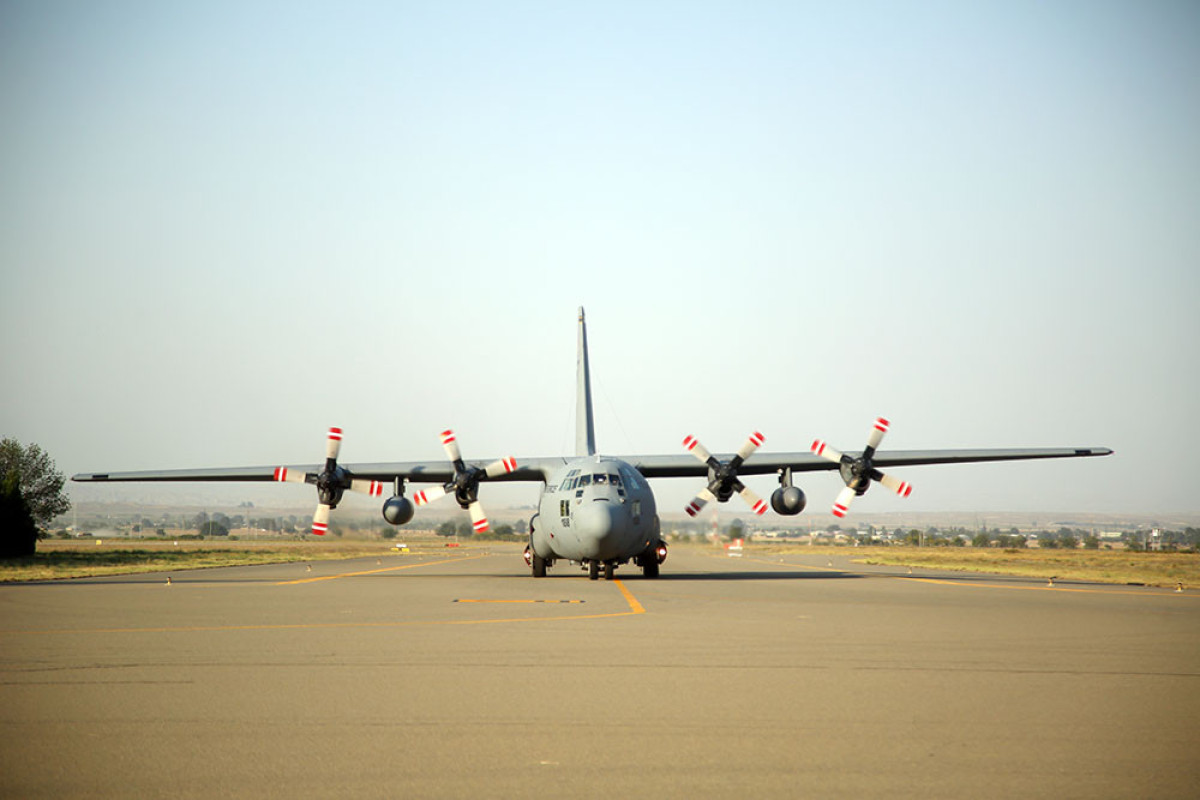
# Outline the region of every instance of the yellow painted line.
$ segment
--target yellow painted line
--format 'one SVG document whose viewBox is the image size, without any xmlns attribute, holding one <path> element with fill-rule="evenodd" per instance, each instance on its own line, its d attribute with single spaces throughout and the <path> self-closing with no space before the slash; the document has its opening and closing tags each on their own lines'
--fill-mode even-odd
<svg viewBox="0 0 1200 800">
<path fill-rule="evenodd" d="M 621 580 L 614 580 L 613 582 L 619 589 L 629 605 L 632 614 L 644 614 L 646 610 L 642 606 L 627 588 Z"/>
<path fill-rule="evenodd" d="M 453 625 L 474 625 L 583 620 L 621 617 L 645 614 L 645 609 L 619 579 L 613 581 L 628 604 L 629 611 L 578 615 L 557 615 L 553 616 L 473 620 L 377 622 L 304 623 L 282 624 L 215 626 L 190 626 L 139 628 L 129 628 L 8 631 L 0 631 L 0 635 L 101 634 L 146 633 L 173 633 L 335 629 L 370 628 L 393 628 Z M 423 566 L 429 564 L 416 564 L 408 566 Z"/>
<path fill-rule="evenodd" d="M 1185 597 L 1200 598 L 1200 594 L 1173 591 L 1175 590 L 1162 589 L 1158 591 L 1132 591 L 1119 589 L 1074 587 L 1041 585 L 1022 585 L 979 583 L 964 579 L 942 579 L 915 577 L 904 575 L 890 576 L 904 580 L 959 587 L 1052 592 L 1058 592 L 1115 595 L 1141 597 Z M 1151 590 L 1155 587 L 1145 587 Z"/>
<path fill-rule="evenodd" d="M 458 562 L 486 557 L 483 555 L 472 555 L 468 556 L 459 556 L 438 561 L 415 563 L 385 568 L 315 577 L 281 582 L 273 584 L 277 586 L 294 585 L 352 577 L 362 576 L 427 566 Z"/>
<path fill-rule="evenodd" d="M 872 577 L 896 579 L 960 587 L 1036 591 L 1048 591 L 1145 597 L 1185 596 L 1200 599 L 1200 593 L 1175 591 L 1163 587 L 1143 587 L 1149 590 L 1156 588 L 1160 591 L 1133 591 L 1116 588 L 1119 584 L 1101 584 L 1102 587 L 1111 586 L 1115 588 L 1098 588 L 1063 586 L 1033 585 L 1018 585 L 974 582 L 969 578 L 946 578 L 942 579 L 856 570 L 841 569 L 830 566 L 823 567 L 772 561 L 760 558 L 750 558 L 745 560 L 772 566 L 861 575 L 865 577 Z M 1047 580 L 1033 576 L 1012 575 L 1013 578 L 1023 578 L 1033 581 Z M 986 575 L 989 573 L 969 573 L 973 575 Z"/>
</svg>

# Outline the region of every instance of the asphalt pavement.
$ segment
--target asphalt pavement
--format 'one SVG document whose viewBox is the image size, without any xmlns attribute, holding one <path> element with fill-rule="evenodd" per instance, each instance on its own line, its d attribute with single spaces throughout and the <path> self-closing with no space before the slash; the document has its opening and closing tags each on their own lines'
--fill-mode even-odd
<svg viewBox="0 0 1200 800">
<path fill-rule="evenodd" d="M 531 579 L 516 547 L 381 556 L 351 561 L 212 569 L 160 574 L 0 586 L 0 797 L 799 797 L 1195 797 L 1200 777 L 1200 593 L 1120 587 L 857 566 L 845 558 L 754 555 L 731 559 L 712 549 L 675 547 L 656 581 L 627 566 L 609 583 L 561 563 L 544 579 Z"/>
</svg>

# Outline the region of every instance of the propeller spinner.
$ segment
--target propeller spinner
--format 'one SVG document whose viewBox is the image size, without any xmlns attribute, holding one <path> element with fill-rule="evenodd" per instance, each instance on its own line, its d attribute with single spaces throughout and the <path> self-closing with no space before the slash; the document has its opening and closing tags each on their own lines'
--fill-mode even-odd
<svg viewBox="0 0 1200 800">
<path fill-rule="evenodd" d="M 417 506 L 423 506 L 452 493 L 459 505 L 470 512 L 474 532 L 479 533 L 489 530 L 489 522 L 478 499 L 478 489 L 480 481 L 514 471 L 517 465 L 515 459 L 510 457 L 497 460 L 482 468 L 467 466 L 463 460 L 453 430 L 444 430 L 441 435 L 442 444 L 455 472 L 454 477 L 445 484 L 416 492 L 412 497 Z"/>
<path fill-rule="evenodd" d="M 840 473 L 846 485 L 837 496 L 832 508 L 832 513 L 840 518 L 845 516 L 854 497 L 864 495 L 872 481 L 877 481 L 902 497 L 908 497 L 912 490 L 912 485 L 883 473 L 873 466 L 873 457 L 890 425 L 887 419 L 879 417 L 875 422 L 869 437 L 867 446 L 860 457 L 855 459 L 834 449 L 822 440 L 815 440 L 811 447 L 813 453 L 840 465 Z"/>
<path fill-rule="evenodd" d="M 375 496 L 381 496 L 384 486 L 378 481 L 354 478 L 350 471 L 336 464 L 344 432 L 338 427 L 330 427 L 327 436 L 326 461 L 321 473 L 311 473 L 286 467 L 275 468 L 274 477 L 275 481 L 316 484 L 319 504 L 313 515 L 312 534 L 323 535 L 327 532 L 331 512 L 339 503 L 345 491 L 349 490 Z"/>
<path fill-rule="evenodd" d="M 699 460 L 708 465 L 709 482 L 685 508 L 689 516 L 696 516 L 707 502 L 715 499 L 720 502 L 726 502 L 736 491 L 757 515 L 764 514 L 768 506 L 759 496 L 743 484 L 737 477 L 737 471 L 741 464 L 761 446 L 765 438 L 760 432 L 753 432 L 729 462 L 722 462 L 717 459 L 694 437 L 689 435 L 683 441 L 683 446 Z"/>
</svg>

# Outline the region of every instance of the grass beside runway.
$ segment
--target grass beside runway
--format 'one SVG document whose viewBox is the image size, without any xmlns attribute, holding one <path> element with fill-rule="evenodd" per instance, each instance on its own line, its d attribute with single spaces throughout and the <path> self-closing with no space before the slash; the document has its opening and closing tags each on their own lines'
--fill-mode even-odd
<svg viewBox="0 0 1200 800">
<path fill-rule="evenodd" d="M 89 540 L 85 543 L 39 542 L 39 551 L 32 557 L 0 560 L 0 582 L 39 581 L 98 576 L 307 561 L 324 561 L 366 557 L 393 558 L 404 555 L 386 542 L 346 541 L 329 542 L 309 541 L 277 542 L 273 543 L 185 541 L 174 544 L 170 542 L 123 540 L 118 543 L 97 544 Z M 447 550 L 442 542 L 410 545 L 410 554 L 453 553 L 468 551 L 467 547 Z"/>
<path fill-rule="evenodd" d="M 850 556 L 853 562 L 871 565 L 904 566 L 941 570 L 1012 575 L 1040 578 L 1115 584 L 1137 584 L 1175 588 L 1180 584 L 1187 588 L 1200 588 L 1200 554 L 1190 553 L 1028 549 L 1024 550 L 1007 550 L 991 548 L 841 547 L 827 548 L 800 546 L 779 548 L 765 545 L 761 551 Z"/>
</svg>

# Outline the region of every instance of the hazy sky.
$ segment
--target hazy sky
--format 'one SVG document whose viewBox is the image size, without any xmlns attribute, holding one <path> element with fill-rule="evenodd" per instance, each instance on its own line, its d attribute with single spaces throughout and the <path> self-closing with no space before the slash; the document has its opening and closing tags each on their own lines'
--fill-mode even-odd
<svg viewBox="0 0 1200 800">
<path fill-rule="evenodd" d="M 1102 460 L 903 469 L 916 491 L 906 502 L 878 489 L 855 505 L 864 510 L 1200 511 L 1196 478 L 1200 384 L 1200 6 L 1193 2 L 783 3 L 80 3 L 1 1 L 0 25 L 0 433 L 43 445 L 65 472 L 318 462 L 328 425 L 345 427 L 344 462 L 441 458 L 437 432 L 454 426 L 468 457 L 561 455 L 573 450 L 575 308 L 587 306 L 600 448 L 609 453 L 676 453 L 685 434 L 727 452 L 758 428 L 772 450 L 805 450 L 817 435 L 846 450 L 861 447 L 876 414 L 894 421 L 884 448 L 1103 445 L 1118 453 Z M 841 483 L 831 474 L 802 479 L 813 509 L 827 510 Z M 700 481 L 658 481 L 660 505 L 681 508 Z M 79 500 L 113 496 L 111 488 L 73 486 Z M 308 497 L 306 487 L 278 487 L 279 497 Z M 748 481 L 765 496 L 770 477 Z"/>
</svg>

